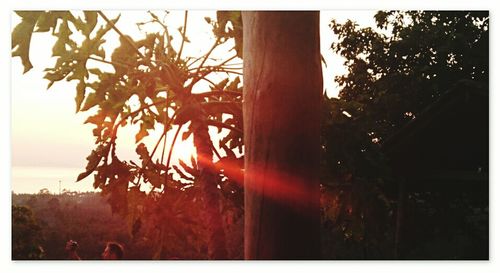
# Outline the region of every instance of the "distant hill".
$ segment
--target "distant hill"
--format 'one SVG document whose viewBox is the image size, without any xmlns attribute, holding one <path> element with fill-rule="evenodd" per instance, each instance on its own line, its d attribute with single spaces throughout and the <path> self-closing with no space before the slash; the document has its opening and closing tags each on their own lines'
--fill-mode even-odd
<svg viewBox="0 0 500 273">
<path fill-rule="evenodd" d="M 44 259 L 55 260 L 66 259 L 65 244 L 69 239 L 76 240 L 79 244 L 78 252 L 81 258 L 85 260 L 99 259 L 107 241 L 116 241 L 125 245 L 126 259 L 148 259 L 152 257 L 151 243 L 147 242 L 147 238 L 138 236 L 134 239 L 129 234 L 125 220 L 117 215 L 112 215 L 111 210 L 105 199 L 98 193 L 84 193 L 69 192 L 59 195 L 46 193 L 32 194 L 12 194 L 12 205 L 25 206 L 32 210 L 35 219 L 42 231 L 42 246 L 45 252 Z"/>
</svg>

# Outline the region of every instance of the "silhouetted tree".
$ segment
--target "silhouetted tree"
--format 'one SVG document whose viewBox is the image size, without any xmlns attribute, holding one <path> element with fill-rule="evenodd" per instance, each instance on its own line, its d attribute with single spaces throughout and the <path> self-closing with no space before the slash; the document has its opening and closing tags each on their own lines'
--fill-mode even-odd
<svg viewBox="0 0 500 273">
<path fill-rule="evenodd" d="M 41 229 L 35 220 L 32 212 L 28 207 L 12 205 L 12 259 L 17 260 L 31 260 L 43 258 L 44 251 L 41 245 L 43 241 Z"/>
</svg>

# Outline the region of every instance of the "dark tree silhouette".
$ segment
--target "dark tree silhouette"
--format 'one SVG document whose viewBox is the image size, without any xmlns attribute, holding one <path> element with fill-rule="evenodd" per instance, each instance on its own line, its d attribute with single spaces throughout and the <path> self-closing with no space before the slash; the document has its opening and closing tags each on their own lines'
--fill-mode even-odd
<svg viewBox="0 0 500 273">
<path fill-rule="evenodd" d="M 31 209 L 27 208 L 29 207 L 12 205 L 12 259 L 17 260 L 26 260 L 41 259 L 44 253 L 41 245 L 43 241 L 42 233 L 40 227 L 34 218 Z"/>
</svg>

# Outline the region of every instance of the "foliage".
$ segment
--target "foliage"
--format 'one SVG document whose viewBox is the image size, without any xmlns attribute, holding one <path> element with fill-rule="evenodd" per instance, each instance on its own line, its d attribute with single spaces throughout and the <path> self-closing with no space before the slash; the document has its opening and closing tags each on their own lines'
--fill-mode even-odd
<svg viewBox="0 0 500 273">
<path fill-rule="evenodd" d="M 43 239 L 40 227 L 35 219 L 34 219 L 32 211 L 26 206 L 22 206 L 12 205 L 12 259 L 17 260 L 34 260 L 44 258 L 44 250 L 41 246 Z"/>
<path fill-rule="evenodd" d="M 382 142 L 450 88 L 458 81 L 464 79 L 480 82 L 487 84 L 488 74 L 488 33 L 489 21 L 487 12 L 422 12 L 418 11 L 406 12 L 378 12 L 375 17 L 378 29 L 367 28 L 359 29 L 354 22 L 348 21 L 344 24 L 339 24 L 334 19 L 330 25 L 340 41 L 331 46 L 335 52 L 346 58 L 345 64 L 349 73 L 335 78 L 341 88 L 338 98 L 342 101 L 341 110 L 349 113 L 351 119 L 364 124 L 373 142 Z M 383 31 L 391 33 L 386 35 Z"/>
<path fill-rule="evenodd" d="M 324 190 L 322 199 L 325 222 L 332 238 L 333 249 L 328 250 L 338 258 L 391 258 L 394 230 L 393 226 L 396 200 L 394 178 L 380 149 L 385 141 L 460 80 L 470 80 L 484 86 L 488 86 L 488 33 L 489 25 L 488 12 L 462 12 L 382 11 L 375 15 L 376 27 L 359 28 L 355 22 L 349 20 L 342 24 L 332 19 L 330 26 L 338 41 L 332 44 L 331 49 L 345 58 L 346 74 L 335 78 L 341 89 L 338 98 L 325 98 L 322 134 Z M 344 242 L 336 248 L 353 250 L 341 253 L 335 248 L 335 242 Z M 429 206 L 441 206 L 428 199 Z"/>
<path fill-rule="evenodd" d="M 151 12 L 151 21 L 137 25 L 153 24 L 161 26 L 164 32 L 145 34 L 142 39 L 134 40 L 115 27 L 119 17 L 110 20 L 101 12 L 83 12 L 83 18 L 66 11 L 48 12 L 17 12 L 23 21 L 12 31 L 12 55 L 20 57 L 27 73 L 31 68 L 29 50 L 33 32 L 50 32 L 58 39 L 53 47 L 54 67 L 47 68 L 45 78 L 52 84 L 63 80 L 76 81 L 76 111 L 90 113 L 86 123 L 93 124 L 96 147 L 87 158 L 89 164 L 77 180 L 94 174 L 94 188 L 101 189 L 113 211 L 125 217 L 117 217 L 92 195 L 66 202 L 60 197 L 39 202 L 39 198 L 53 198 L 49 193 L 28 198 L 24 203 L 35 209 L 44 231 L 46 242 L 62 246 L 67 239 L 89 242 L 92 247 L 83 258 L 98 258 L 103 240 L 124 241 L 134 253 L 129 258 L 159 258 L 206 259 L 209 234 L 203 220 L 206 216 L 200 178 L 203 162 L 194 157 L 188 162 L 171 163 L 171 154 L 182 128 L 189 127 L 180 137 L 185 140 L 211 126 L 230 133 L 220 137 L 219 150 L 212 136 L 205 137 L 215 158 L 213 166 L 225 232 L 228 237 L 229 258 L 242 258 L 243 201 L 241 183 L 243 137 L 242 132 L 240 71 L 230 63 L 241 56 L 242 25 L 240 12 L 217 12 L 217 20 L 205 18 L 213 28 L 215 42 L 203 56 L 182 56 L 183 46 L 190 41 L 186 36 L 186 24 L 173 34 L 159 15 Z M 393 176 L 380 149 L 381 144 L 462 78 L 488 85 L 488 14 L 484 12 L 391 12 L 376 13 L 377 28 L 359 28 L 352 20 L 342 24 L 332 21 L 331 27 L 338 40 L 331 49 L 345 58 L 348 73 L 335 78 L 341 89 L 338 98 L 324 98 L 321 141 L 322 153 L 322 193 L 321 197 L 324 257 L 338 259 L 391 258 L 393 249 L 395 204 L 396 200 Z M 139 163 L 120 159 L 116 152 L 116 141 L 120 127 L 139 126 L 135 139 Z M 414 197 L 415 215 L 427 215 L 435 209 L 435 196 Z M 235 56 L 208 65 L 216 48 L 234 39 Z M 111 30 L 120 36 L 120 46 L 110 54 L 103 50 L 104 39 Z M 154 147 L 147 147 L 144 142 L 157 127 L 164 130 Z M 431 243 L 426 247 L 414 247 L 415 257 L 424 257 L 436 245 Z M 232 74 L 219 82 L 213 82 L 209 76 L 215 73 Z M 462 236 L 449 236 L 464 246 L 475 245 Z M 483 213 L 475 213 L 473 206 L 466 206 L 467 214 L 483 219 Z M 172 130 L 176 133 L 173 143 L 166 145 L 166 133 Z M 203 81 L 210 83 L 210 90 L 193 91 Z M 60 259 L 65 253 L 50 252 L 47 247 L 48 257 Z M 465 234 L 473 220 L 464 224 L 456 217 Z M 174 49 L 172 39 L 181 39 L 181 47 Z M 96 62 L 107 64 L 109 69 L 96 66 Z M 445 214 L 440 210 L 435 219 Z M 79 220 L 70 215 L 83 215 Z M 485 225 L 481 224 L 473 229 L 482 229 Z M 456 255 L 467 256 L 469 252 Z"/>
<path fill-rule="evenodd" d="M 157 237 L 156 233 L 158 222 L 151 217 L 143 217 L 144 221 L 135 223 L 136 230 L 129 229 L 127 219 L 113 213 L 105 198 L 98 193 L 85 193 L 67 192 L 61 195 L 27 194 L 12 194 L 12 201 L 15 207 L 20 207 L 30 211 L 32 220 L 38 223 L 36 251 L 40 245 L 44 250 L 44 257 L 32 256 L 26 259 L 34 259 L 63 260 L 68 258 L 65 249 L 65 243 L 71 239 L 79 242 L 78 255 L 85 260 L 100 259 L 107 241 L 117 241 L 125 246 L 125 258 L 133 260 L 150 260 L 158 250 Z M 196 201 L 184 215 L 172 214 L 164 225 L 164 239 L 162 259 L 207 259 L 206 252 L 206 242 L 200 241 L 199 237 L 205 232 L 201 223 L 199 225 L 200 201 Z M 242 245 L 242 230 L 243 226 L 241 222 L 228 222 L 226 226 L 230 259 L 242 259 L 242 252 L 238 252 Z M 17 240 L 13 241 L 13 249 L 19 250 L 28 237 L 23 237 L 22 241 Z M 13 233 L 18 234 L 24 230 L 17 221 L 13 223 Z M 162 212 L 152 211 L 152 207 L 146 206 L 157 219 L 163 219 Z M 183 203 L 172 196 L 170 203 L 164 204 L 168 211 L 172 202 Z M 184 198 L 188 195 L 177 194 L 177 198 Z M 181 210 L 168 213 L 182 213 Z M 191 230 L 195 231 L 194 235 Z"/>
<path fill-rule="evenodd" d="M 227 22 L 238 20 L 239 13 L 219 13 L 218 18 L 225 18 L 221 25 L 216 21 L 208 20 L 214 31 L 214 43 L 203 56 L 183 56 L 184 45 L 190 41 L 186 36 L 187 11 L 183 25 L 175 35 L 157 13 L 149 12 L 152 21 L 137 24 L 140 28 L 146 25 L 160 26 L 164 31 L 145 34 L 143 39 L 135 40 L 120 31 L 116 26 L 120 16 L 110 20 L 100 11 L 84 11 L 83 16 L 67 11 L 16 12 L 23 19 L 12 31 L 13 56 L 21 57 L 26 72 L 33 68 L 28 56 L 32 32 L 50 32 L 58 39 L 53 47 L 52 54 L 56 61 L 55 65 L 46 69 L 45 77 L 49 82 L 48 88 L 62 80 L 77 82 L 75 99 L 77 112 L 91 113 L 86 122 L 94 125 L 95 148 L 87 158 L 86 170 L 77 177 L 78 181 L 94 173 L 94 188 L 99 189 L 107 197 L 113 211 L 127 218 L 132 233 L 145 221 L 155 221 L 156 242 L 165 242 L 167 237 L 186 238 L 173 231 L 174 223 L 179 223 L 181 230 L 198 241 L 197 251 L 201 251 L 207 234 L 202 234 L 203 223 L 192 223 L 193 219 L 199 219 L 200 215 L 192 215 L 201 199 L 199 175 L 202 169 L 198 169 L 200 158 L 192 158 L 191 165 L 181 161 L 176 165 L 171 164 L 172 151 L 182 128 L 187 127 L 187 132 L 182 133 L 182 139 L 186 140 L 200 129 L 208 132 L 209 125 L 218 128 L 221 135 L 219 146 L 226 153 L 221 155 L 213 144 L 207 148 L 219 158 L 214 166 L 218 181 L 209 181 L 221 189 L 218 195 L 225 200 L 221 214 L 242 215 L 242 189 L 223 170 L 241 165 L 242 157 L 235 154 L 232 149 L 242 150 L 241 88 L 239 68 L 231 63 L 237 55 L 214 64 L 213 51 L 226 44 L 230 37 L 241 34 L 241 27 L 235 26 L 227 28 Z M 126 161 L 118 157 L 116 150 L 119 127 L 138 125 L 139 129 L 135 136 L 136 150 L 141 162 Z M 112 30 L 119 35 L 120 44 L 109 57 L 103 47 L 106 36 Z M 147 148 L 143 141 L 152 131 L 162 127 L 164 131 L 154 147 Z M 175 137 L 169 148 L 166 142 L 166 133 L 175 129 Z M 227 78 L 218 83 L 211 81 L 211 74 L 225 74 Z M 154 257 L 162 259 L 165 245 L 159 245 Z M 196 89 L 203 80 L 209 83 L 209 91 Z M 174 50 L 173 39 L 180 39 L 180 47 Z M 161 156 L 154 156 L 162 141 Z M 106 69 L 95 62 L 111 65 L 112 69 Z M 235 51 L 241 56 L 240 44 L 236 44 Z M 182 180 L 174 179 L 174 174 L 180 176 Z M 205 143 L 213 143 L 209 138 Z M 228 167 L 226 163 L 234 164 Z"/>
</svg>

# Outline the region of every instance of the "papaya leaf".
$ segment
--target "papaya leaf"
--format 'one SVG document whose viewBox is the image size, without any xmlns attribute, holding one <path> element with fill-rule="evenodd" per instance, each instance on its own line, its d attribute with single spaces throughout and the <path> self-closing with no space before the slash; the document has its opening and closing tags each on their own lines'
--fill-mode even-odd
<svg viewBox="0 0 500 273">
<path fill-rule="evenodd" d="M 86 86 L 85 81 L 81 80 L 78 84 L 77 87 L 77 91 L 75 99 L 76 105 L 76 112 L 79 112 L 80 108 L 85 96 L 85 90 Z"/>
<path fill-rule="evenodd" d="M 92 68 L 88 69 L 88 72 L 91 74 L 97 75 L 98 76 L 102 74 L 102 71 L 100 69 L 96 68 Z"/>
<path fill-rule="evenodd" d="M 188 174 L 184 173 L 178 166 L 174 165 L 171 167 L 178 173 L 181 178 L 189 181 L 193 181 L 194 177 L 188 176 Z"/>
<path fill-rule="evenodd" d="M 136 134 L 135 139 L 136 143 L 140 142 L 143 138 L 149 135 L 149 131 L 148 133 L 146 122 L 145 124 L 144 122 L 140 124 L 140 128 L 138 133 Z"/>
<path fill-rule="evenodd" d="M 218 83 L 212 86 L 212 90 L 223 90 L 225 86 L 226 86 L 229 81 L 229 79 L 227 78 L 225 79 L 224 79 Z"/>
<path fill-rule="evenodd" d="M 79 174 L 77 178 L 76 182 L 78 182 L 90 175 L 93 171 L 94 170 L 88 170 L 84 172 Z"/>
<path fill-rule="evenodd" d="M 87 78 L 88 78 L 89 74 L 85 65 L 85 61 L 78 61 L 73 67 L 72 73 L 68 76 L 67 81 L 76 80 L 83 80 Z"/>
<path fill-rule="evenodd" d="M 63 41 L 58 39 L 54 45 L 52 49 L 52 56 L 62 56 L 67 54 L 66 45 Z"/>
<path fill-rule="evenodd" d="M 100 112 L 98 112 L 98 113 L 92 116 L 88 117 L 84 123 L 85 124 L 91 123 L 99 126 L 103 123 L 105 119 L 105 115 L 104 115 Z"/>
<path fill-rule="evenodd" d="M 227 87 L 226 86 L 225 90 L 232 91 L 238 91 L 238 85 L 240 82 L 240 77 L 236 77 L 233 81 L 231 81 Z"/>
<path fill-rule="evenodd" d="M 96 93 L 95 92 L 91 92 L 87 97 L 83 106 L 80 110 L 81 111 L 86 111 L 95 106 L 99 104 L 100 101 Z"/>
<path fill-rule="evenodd" d="M 100 186 L 105 184 L 106 180 L 106 177 L 105 177 L 101 174 L 99 172 L 96 174 L 94 174 L 94 180 L 93 185 L 94 189 L 96 189 L 100 187 Z"/>
<path fill-rule="evenodd" d="M 188 166 L 185 162 L 179 159 L 179 165 L 189 174 L 194 177 L 197 177 L 199 175 L 199 171 L 198 170 L 193 168 L 193 167 Z"/>
<path fill-rule="evenodd" d="M 49 80 L 49 85 L 48 83 L 47 89 L 51 89 L 49 88 L 57 81 L 59 81 L 65 78 L 67 74 L 60 70 L 57 70 L 57 71 L 50 73 L 52 72 L 47 72 L 43 78 Z"/>
<path fill-rule="evenodd" d="M 70 40 L 70 36 L 72 32 L 69 27 L 68 22 L 67 20 L 63 20 L 62 25 L 61 23 L 58 32 L 54 34 L 58 39 L 54 45 L 52 51 L 52 56 L 63 56 L 67 54 L 66 44 L 71 46 L 71 45 L 75 46 L 74 42 Z"/>
<path fill-rule="evenodd" d="M 97 18 L 98 16 L 96 11 L 84 11 L 84 13 L 86 24 L 86 28 L 83 32 L 85 36 L 89 37 L 91 33 L 95 27 L 97 23 Z"/>
<path fill-rule="evenodd" d="M 198 169 L 198 166 L 195 158 L 192 154 L 190 159 L 191 161 L 191 165 L 192 165 L 194 169 Z"/>
<path fill-rule="evenodd" d="M 95 56 L 102 57 L 100 58 L 104 59 L 106 58 L 106 54 L 104 49 L 103 48 L 99 48 L 95 54 L 97 55 Z"/>
<path fill-rule="evenodd" d="M 145 180 L 146 181 L 150 183 L 153 186 L 157 188 L 160 188 L 162 184 L 163 180 L 161 175 L 154 171 L 150 169 L 146 169 L 143 173 Z"/>
<path fill-rule="evenodd" d="M 136 152 L 140 157 L 140 159 L 144 162 L 146 160 L 150 161 L 149 160 L 149 153 L 145 144 L 144 143 L 140 143 L 136 148 Z M 145 167 L 144 165 L 143 167 Z"/>
<path fill-rule="evenodd" d="M 11 52 L 13 57 L 18 56 L 20 57 L 24 68 L 23 74 L 24 73 L 28 72 L 33 66 L 29 58 L 29 52 L 31 39 L 33 31 L 39 17 L 44 12 L 38 11 L 19 11 L 15 13 L 20 16 L 23 20 L 16 26 L 12 32 L 12 43 L 11 48 L 15 51 Z"/>
<path fill-rule="evenodd" d="M 78 175 L 76 182 L 80 181 L 85 178 L 93 172 L 97 167 L 100 162 L 101 158 L 100 154 L 95 150 L 93 150 L 89 156 L 87 158 L 88 164 L 87 162 L 86 171 Z"/>
<path fill-rule="evenodd" d="M 55 29 L 57 25 L 57 22 L 60 16 L 60 14 L 56 12 L 52 11 L 48 11 L 50 12 L 46 12 L 39 17 L 36 25 L 36 29 L 35 32 L 47 32 L 51 29 Z"/>
<path fill-rule="evenodd" d="M 234 48 L 237 53 L 237 56 L 241 58 L 242 57 L 243 37 L 243 24 L 241 15 L 241 11 L 217 11 L 217 20 L 218 28 L 214 30 L 214 34 L 220 37 L 229 38 L 234 38 L 235 42 Z M 232 27 L 226 31 L 226 27 L 229 22 L 231 23 Z"/>
<path fill-rule="evenodd" d="M 192 133 L 192 130 L 187 130 L 189 131 L 183 132 L 182 136 L 182 140 L 184 141 L 188 139 Z"/>
<path fill-rule="evenodd" d="M 128 66 L 134 67 L 137 63 L 137 59 L 138 57 L 137 52 L 135 47 L 130 44 L 135 43 L 130 36 L 120 36 L 120 46 L 116 48 L 113 52 L 111 56 L 111 62 L 118 64 L 124 64 Z M 125 74 L 129 71 L 121 65 L 114 65 L 115 70 L 117 75 L 121 75 Z"/>
</svg>

